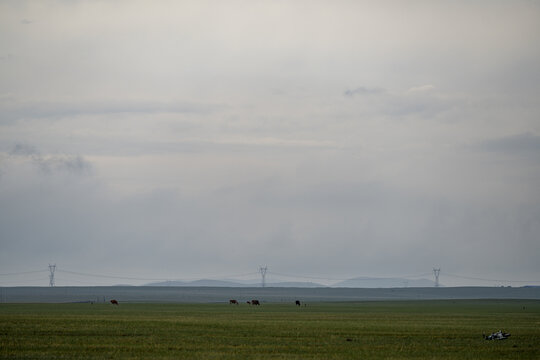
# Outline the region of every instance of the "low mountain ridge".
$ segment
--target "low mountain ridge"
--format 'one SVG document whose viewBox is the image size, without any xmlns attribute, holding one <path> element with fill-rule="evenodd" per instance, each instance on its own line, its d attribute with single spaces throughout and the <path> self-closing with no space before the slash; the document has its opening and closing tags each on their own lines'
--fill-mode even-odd
<svg viewBox="0 0 540 360">
<path fill-rule="evenodd" d="M 427 279 L 416 279 L 394 278 L 385 278 L 363 277 L 359 277 L 357 278 L 349 279 L 332 285 L 332 287 L 367 288 L 392 288 L 415 287 L 435 287 L 435 282 L 431 280 Z"/>
<path fill-rule="evenodd" d="M 428 279 L 383 278 L 365 277 L 357 277 L 329 285 L 312 282 L 291 281 L 287 282 L 270 282 L 265 284 L 266 287 L 310 288 L 325 287 L 364 288 L 392 288 L 415 287 L 435 287 L 435 282 Z M 225 280 L 202 279 L 191 281 L 182 281 L 178 280 L 157 282 L 146 284 L 144 286 L 165 286 L 188 287 L 261 287 L 260 281 L 256 280 Z"/>
</svg>

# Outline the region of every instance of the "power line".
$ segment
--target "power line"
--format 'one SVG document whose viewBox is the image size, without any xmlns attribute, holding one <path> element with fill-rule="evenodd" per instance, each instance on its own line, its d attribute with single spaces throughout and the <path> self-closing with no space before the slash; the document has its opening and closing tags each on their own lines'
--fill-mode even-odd
<svg viewBox="0 0 540 360">
<path fill-rule="evenodd" d="M 247 276 L 259 274 L 261 275 L 263 287 L 266 285 L 266 273 L 284 277 L 334 281 L 344 281 L 352 278 L 335 278 L 287 274 L 269 271 L 267 266 L 260 266 L 258 272 L 254 272 L 239 274 L 212 276 L 206 276 L 208 277 L 221 279 Z M 171 278 L 152 278 L 132 277 L 96 274 L 78 272 L 59 269 L 56 271 L 60 272 L 90 277 L 95 277 L 115 279 L 150 281 L 169 281 Z M 459 278 L 473 280 L 497 282 L 507 282 L 530 283 L 540 283 L 540 281 L 526 280 L 511 280 L 491 279 L 458 275 L 445 272 L 444 275 Z M 413 278 L 430 275 L 430 272 L 420 274 L 395 276 L 393 277 Z M 432 269 L 435 276 L 436 287 L 438 283 L 437 279 L 440 272 L 440 269 Z M 42 271 L 37 271 L 18 273 L 13 273 L 13 275 L 20 274 L 42 272 L 47 270 Z M 379 280 L 381 277 L 365 278 L 364 280 Z M 0 274 L 1 275 L 11 275 L 9 274 Z"/>
<path fill-rule="evenodd" d="M 8 273 L 0 274 L 0 276 L 14 276 L 26 274 L 39 273 L 43 272 L 47 272 L 49 270 L 38 270 L 34 271 L 28 271 L 22 272 Z"/>
<path fill-rule="evenodd" d="M 337 281 L 348 280 L 346 279 L 329 278 L 321 277 L 310 276 L 298 275 L 294 275 L 279 273 L 277 273 L 273 271 L 272 271 L 268 273 L 270 273 L 271 274 L 285 277 L 292 278 L 303 278 L 307 279 L 324 280 L 332 280 Z"/>
<path fill-rule="evenodd" d="M 42 277 L 42 278 L 23 279 L 17 280 L 13 280 L 3 281 L 5 280 L 0 281 L 0 284 L 23 284 L 34 283 L 39 281 L 40 282 L 48 279 L 46 277 Z"/>
<path fill-rule="evenodd" d="M 163 278 L 145 278 L 133 277 L 115 276 L 111 275 L 95 274 L 85 273 L 66 270 L 58 269 L 58 272 L 66 273 L 71 274 L 90 277 L 98 277 L 102 278 L 119 279 L 135 280 L 150 281 L 166 281 L 169 279 Z"/>
<path fill-rule="evenodd" d="M 96 274 L 79 272 L 68 270 L 64 270 L 60 268 L 56 271 L 64 273 L 89 277 L 94 277 L 114 279 L 132 280 L 149 281 L 170 281 L 171 277 L 165 278 L 166 277 L 160 278 L 150 278 L 136 277 L 116 276 L 112 275 Z M 208 276 L 207 277 L 217 278 L 221 278 L 221 279 L 229 277 L 240 277 L 258 274 L 260 272 L 249 272 L 251 273 L 236 274 L 230 275 Z"/>
<path fill-rule="evenodd" d="M 271 271 L 270 274 L 291 278 L 299 278 L 319 280 L 338 281 L 342 281 L 349 280 L 355 278 L 359 278 L 359 276 L 344 278 L 337 278 L 319 277 L 315 276 L 297 275 L 278 273 Z M 385 276 L 388 277 L 411 278 L 417 278 L 422 276 L 426 276 L 431 274 L 431 272 L 424 273 L 411 275 L 405 275 Z M 380 280 L 382 277 L 367 277 L 362 280 Z"/>
<path fill-rule="evenodd" d="M 224 275 L 214 276 L 206 276 L 209 277 L 219 279 L 224 279 L 238 277 L 251 276 L 256 275 L 261 273 L 258 270 L 257 272 L 253 272 L 240 274 Z"/>
<path fill-rule="evenodd" d="M 67 279 L 69 280 L 64 279 L 63 283 L 74 283 L 86 285 L 93 286 L 103 286 L 101 285 L 97 285 L 95 281 L 83 281 L 72 279 Z M 61 285 L 64 286 L 66 285 Z"/>
<path fill-rule="evenodd" d="M 487 281 L 494 282 L 507 282 L 526 283 L 540 283 L 540 281 L 536 280 L 512 280 L 492 279 L 482 278 L 465 276 L 448 273 L 444 272 L 445 276 L 457 277 L 458 278 L 473 280 Z"/>
<path fill-rule="evenodd" d="M 418 278 L 423 276 L 427 276 L 432 274 L 432 272 L 428 272 L 424 273 L 411 275 L 406 275 L 392 276 L 395 277 L 412 278 Z"/>
<path fill-rule="evenodd" d="M 172 277 L 155 278 L 151 278 L 131 276 L 119 276 L 108 274 L 99 274 L 80 272 L 58 268 L 54 265 L 49 265 L 48 270 L 37 270 L 8 273 L 1 273 L 0 276 L 6 277 L 11 276 L 15 278 L 11 279 L 6 279 L 6 281 L 0 281 L 0 283 L 16 283 L 15 277 L 19 276 L 49 272 L 49 286 L 55 286 L 56 280 L 55 271 L 62 274 L 69 274 L 87 277 L 110 279 L 117 279 L 143 281 L 170 281 Z M 252 272 L 239 274 L 212 276 L 206 276 L 207 278 L 220 279 L 235 278 L 249 276 L 260 274 L 263 288 L 266 284 L 266 275 L 269 274 L 275 275 L 280 277 L 302 279 L 322 280 L 331 281 L 343 281 L 359 277 L 339 278 L 319 276 L 301 275 L 288 274 L 270 271 L 266 265 L 259 267 L 258 272 Z M 478 277 L 455 274 L 444 272 L 445 276 L 470 280 L 490 282 L 523 283 L 529 283 L 533 284 L 540 283 L 540 280 L 508 280 Z M 410 275 L 398 275 L 393 277 L 406 278 L 417 278 L 431 274 L 435 276 L 435 283 L 438 284 L 438 276 L 441 270 L 434 268 L 432 272 Z M 362 280 L 378 280 L 382 277 L 368 277 Z M 31 280 L 22 278 L 20 282 L 27 282 Z"/>
</svg>

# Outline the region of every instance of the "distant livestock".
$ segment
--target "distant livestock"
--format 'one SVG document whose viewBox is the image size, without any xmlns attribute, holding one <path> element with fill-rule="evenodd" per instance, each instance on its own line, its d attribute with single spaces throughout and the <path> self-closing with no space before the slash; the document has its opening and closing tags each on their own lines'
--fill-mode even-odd
<svg viewBox="0 0 540 360">
<path fill-rule="evenodd" d="M 118 301 L 114 299 L 113 299 L 109 301 L 111 302 L 111 304 L 115 305 L 119 305 Z"/>
<path fill-rule="evenodd" d="M 299 300 L 296 300 L 295 303 L 297 306 L 301 306 L 301 304 Z"/>
<path fill-rule="evenodd" d="M 230 299 L 232 300 L 229 300 L 229 304 L 232 304 L 239 305 L 238 301 L 234 299 Z"/>
<path fill-rule="evenodd" d="M 260 305 L 260 304 L 259 300 L 254 300 L 256 299 L 252 300 L 251 301 L 251 305 Z"/>
</svg>

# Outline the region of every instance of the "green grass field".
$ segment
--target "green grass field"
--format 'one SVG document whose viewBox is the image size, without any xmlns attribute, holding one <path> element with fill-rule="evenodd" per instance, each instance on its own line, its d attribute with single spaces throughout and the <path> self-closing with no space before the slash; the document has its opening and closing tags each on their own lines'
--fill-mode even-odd
<svg viewBox="0 0 540 360">
<path fill-rule="evenodd" d="M 293 304 L 263 304 L 259 307 L 242 304 L 238 306 L 225 304 L 135 304 L 121 303 L 119 307 L 108 304 L 0 304 L 0 359 L 140 359 L 399 359 L 540 359 L 540 302 L 520 300 L 462 301 L 438 301 L 314 303 L 304 307 L 297 307 Z M 508 331 L 513 335 L 505 341 L 487 341 L 482 339 L 482 332 L 490 333 L 500 329 Z"/>
</svg>

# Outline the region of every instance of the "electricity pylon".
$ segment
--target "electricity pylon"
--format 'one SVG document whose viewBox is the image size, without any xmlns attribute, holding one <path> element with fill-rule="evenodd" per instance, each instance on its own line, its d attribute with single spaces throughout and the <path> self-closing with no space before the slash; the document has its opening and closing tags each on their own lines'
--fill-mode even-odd
<svg viewBox="0 0 540 360">
<path fill-rule="evenodd" d="M 49 264 L 49 272 L 50 270 L 49 278 L 50 280 L 49 285 L 50 287 L 54 287 L 55 285 L 55 280 L 54 276 L 56 267 L 56 264 L 53 265 Z"/>
<path fill-rule="evenodd" d="M 433 272 L 435 277 L 435 287 L 439 287 L 439 278 L 440 270 L 442 269 L 438 268 L 433 268 Z"/>
<path fill-rule="evenodd" d="M 262 266 L 259 267 L 259 273 L 260 273 L 262 277 L 262 281 L 261 283 L 262 287 L 265 287 L 266 284 L 265 279 L 266 274 L 267 270 L 267 266 L 265 265 L 264 267 Z"/>
</svg>

